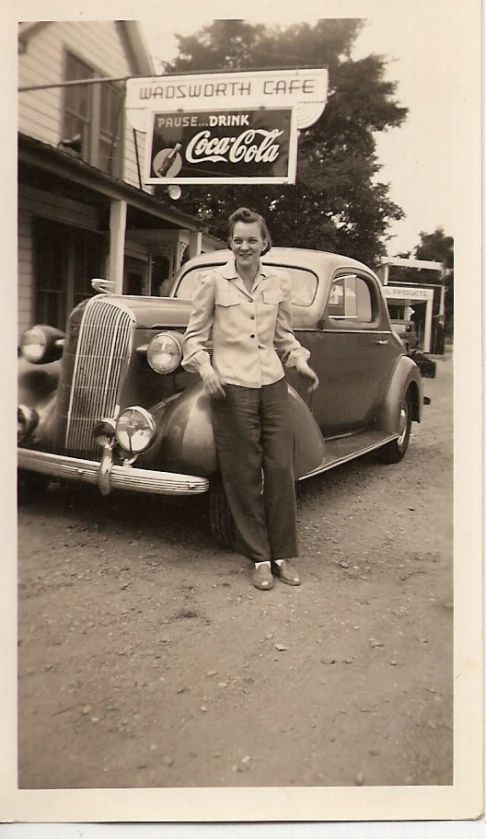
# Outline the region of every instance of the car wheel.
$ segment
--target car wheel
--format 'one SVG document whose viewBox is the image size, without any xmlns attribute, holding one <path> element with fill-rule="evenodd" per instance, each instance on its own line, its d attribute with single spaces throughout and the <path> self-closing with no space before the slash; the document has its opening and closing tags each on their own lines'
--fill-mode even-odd
<svg viewBox="0 0 486 839">
<path fill-rule="evenodd" d="M 19 468 L 17 476 L 17 498 L 19 506 L 34 502 L 39 497 L 45 493 L 50 482 L 50 480 L 47 476 Z"/>
<path fill-rule="evenodd" d="M 220 475 L 217 475 L 211 480 L 209 490 L 209 515 L 211 532 L 216 539 L 224 546 L 232 549 L 234 545 L 234 528 L 233 521 Z"/>
<path fill-rule="evenodd" d="M 381 462 L 390 464 L 399 462 L 405 455 L 408 448 L 411 430 L 412 416 L 412 398 L 408 390 L 405 397 L 402 401 L 400 407 L 400 416 L 399 437 L 386 445 L 379 450 L 378 458 Z"/>
</svg>

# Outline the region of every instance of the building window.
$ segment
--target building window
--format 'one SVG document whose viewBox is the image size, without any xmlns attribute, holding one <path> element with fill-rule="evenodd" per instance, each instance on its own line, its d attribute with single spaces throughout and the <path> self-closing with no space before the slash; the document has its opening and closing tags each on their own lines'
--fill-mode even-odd
<svg viewBox="0 0 486 839">
<path fill-rule="evenodd" d="M 56 226 L 50 226 L 40 221 L 36 226 L 35 234 L 35 315 L 34 322 L 42 323 L 64 329 L 66 321 L 66 285 L 68 262 L 68 254 L 67 241 L 63 231 Z"/>
<path fill-rule="evenodd" d="M 98 86 L 100 94 L 99 144 L 98 149 L 98 168 L 111 174 L 117 174 L 113 169 L 114 164 L 119 163 L 121 147 L 120 136 L 120 127 L 122 123 L 124 96 L 123 90 L 113 84 L 105 83 Z"/>
<path fill-rule="evenodd" d="M 35 317 L 34 322 L 47 324 L 65 330 L 68 315 L 74 306 L 94 293 L 90 283 L 93 278 L 103 276 L 106 257 L 106 249 L 104 239 L 100 234 L 39 218 L 35 223 L 34 231 L 35 273 Z"/>
<path fill-rule="evenodd" d="M 64 113 L 61 140 L 71 141 L 79 136 L 81 147 L 80 156 L 85 161 L 107 173 L 118 177 L 122 177 L 122 142 L 124 87 L 109 81 L 90 85 L 74 85 L 65 88 Z M 68 51 L 65 63 L 65 81 L 75 81 L 101 77 L 103 74 Z"/>
<path fill-rule="evenodd" d="M 80 139 L 83 159 L 90 161 L 92 116 L 93 112 L 92 101 L 93 86 L 89 85 L 65 87 L 63 140 L 72 140 L 79 135 Z M 93 72 L 91 68 L 71 54 L 67 54 L 65 80 L 70 81 L 87 79 L 93 77 Z"/>
</svg>

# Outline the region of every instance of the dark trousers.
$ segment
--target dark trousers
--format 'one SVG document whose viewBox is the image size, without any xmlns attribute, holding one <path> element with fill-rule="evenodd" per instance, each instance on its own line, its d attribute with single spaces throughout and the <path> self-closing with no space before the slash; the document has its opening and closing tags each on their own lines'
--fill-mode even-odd
<svg viewBox="0 0 486 839">
<path fill-rule="evenodd" d="M 219 466 L 226 495 L 235 524 L 235 550 L 255 562 L 295 557 L 297 553 L 296 508 L 293 468 L 293 456 L 291 414 L 286 379 L 281 379 L 277 383 L 259 388 L 248 388 L 232 385 L 225 385 L 226 399 L 211 399 L 213 429 Z M 262 495 L 262 469 L 264 478 Z"/>
</svg>

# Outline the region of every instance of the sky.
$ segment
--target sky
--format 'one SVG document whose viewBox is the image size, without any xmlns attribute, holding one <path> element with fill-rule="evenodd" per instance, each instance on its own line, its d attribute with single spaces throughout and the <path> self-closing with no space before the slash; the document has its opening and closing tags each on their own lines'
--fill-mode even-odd
<svg viewBox="0 0 486 839">
<path fill-rule="evenodd" d="M 454 59 L 454 45 L 457 41 L 457 15 L 447 13 L 438 15 L 436 4 L 423 0 L 419 15 L 375 12 L 366 15 L 366 24 L 356 42 L 352 57 L 358 59 L 373 53 L 385 55 L 388 61 L 387 78 L 397 82 L 396 99 L 410 110 L 407 119 L 401 127 L 376 135 L 378 158 L 382 165 L 379 180 L 390 185 L 390 196 L 405 212 L 407 218 L 390 226 L 391 241 L 387 245 L 389 256 L 412 250 L 420 243 L 420 230 L 429 233 L 442 226 L 447 235 L 454 235 L 453 147 L 450 140 L 454 130 L 454 92 L 456 63 Z M 218 0 L 206 0 L 197 6 L 184 2 L 171 6 L 170 18 L 166 17 L 159 23 L 155 15 L 149 19 L 140 17 L 143 32 L 152 55 L 161 60 L 171 60 L 178 54 L 175 33 L 186 35 L 193 33 L 216 18 L 232 16 L 224 13 Z M 265 16 L 251 13 L 245 18 L 252 22 L 280 23 L 284 25 L 303 20 L 313 23 L 318 19 L 309 13 L 320 4 L 298 3 L 303 12 L 299 18 L 281 6 L 278 15 L 267 12 Z M 249 12 L 255 11 L 255 4 L 249 4 Z"/>
</svg>

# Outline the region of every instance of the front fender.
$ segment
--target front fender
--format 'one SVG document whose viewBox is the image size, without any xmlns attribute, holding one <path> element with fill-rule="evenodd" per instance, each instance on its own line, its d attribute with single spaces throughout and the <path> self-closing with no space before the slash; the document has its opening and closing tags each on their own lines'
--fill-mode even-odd
<svg viewBox="0 0 486 839">
<path fill-rule="evenodd" d="M 209 477 L 217 471 L 217 463 L 211 416 L 210 398 L 204 391 L 202 382 L 197 382 L 169 401 L 153 407 L 151 411 L 157 423 L 157 432 L 155 441 L 148 451 L 139 457 L 137 463 L 145 468 L 158 469 Z M 292 417 L 294 436 L 293 445 L 295 478 L 296 479 L 318 467 L 323 460 L 324 442 L 320 431 L 306 404 L 292 387 L 288 385 Z"/>
<path fill-rule="evenodd" d="M 150 412 L 156 421 L 157 431 L 155 440 L 149 450 L 137 459 L 137 464 L 146 468 L 177 472 L 183 474 L 187 473 L 199 476 L 208 477 L 216 472 L 217 466 L 211 419 L 210 398 L 204 391 L 202 382 L 198 381 L 179 394 L 151 408 Z"/>
<path fill-rule="evenodd" d="M 40 411 L 48 404 L 57 389 L 60 373 L 61 365 L 61 361 L 59 360 L 43 365 L 33 364 L 22 357 L 19 359 L 18 370 L 18 404 L 25 405 L 30 408 Z"/>
<path fill-rule="evenodd" d="M 403 355 L 398 359 L 390 381 L 378 423 L 379 428 L 389 433 L 397 433 L 399 429 L 400 404 L 408 391 L 412 400 L 412 421 L 421 422 L 423 400 L 422 383 L 419 369 L 413 360 L 407 356 Z"/>
<path fill-rule="evenodd" d="M 60 371 L 60 360 L 40 366 L 32 364 L 22 357 L 19 361 L 18 374 L 18 398 L 19 414 L 25 417 L 26 413 L 23 408 L 33 409 L 37 418 L 33 426 L 30 430 L 29 425 L 19 424 L 18 442 L 28 447 L 52 450 L 55 443 L 55 409 Z"/>
</svg>

